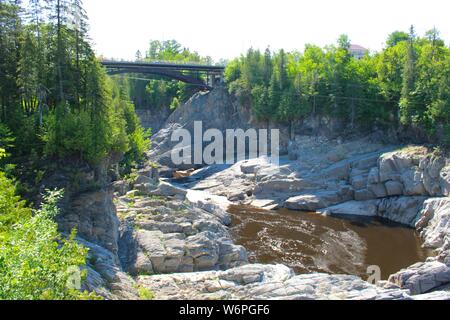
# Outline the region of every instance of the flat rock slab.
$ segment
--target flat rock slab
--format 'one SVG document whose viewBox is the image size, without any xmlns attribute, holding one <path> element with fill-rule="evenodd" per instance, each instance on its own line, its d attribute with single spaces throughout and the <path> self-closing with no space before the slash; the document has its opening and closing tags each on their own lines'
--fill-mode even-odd
<svg viewBox="0 0 450 320">
<path fill-rule="evenodd" d="M 271 210 L 275 208 L 273 207 L 278 207 L 278 205 L 275 200 L 269 199 L 258 199 L 251 201 L 250 205 L 254 207 L 266 209 Z"/>
<path fill-rule="evenodd" d="M 214 271 L 166 275 L 144 276 L 138 277 L 137 283 L 153 291 L 157 300 L 175 299 L 179 300 L 242 299 L 250 300 L 267 299 L 271 300 L 282 299 L 328 299 L 339 300 L 343 299 L 358 300 L 411 300 L 412 298 L 406 291 L 398 288 L 386 289 L 370 284 L 355 276 L 319 274 L 296 275 L 287 267 L 283 265 L 270 265 L 252 264 L 224 271 Z M 446 298 L 448 295 L 437 294 L 432 296 L 425 296 L 422 298 Z"/>
<path fill-rule="evenodd" d="M 378 208 L 377 206 L 379 201 L 375 200 L 369 200 L 367 201 L 351 201 L 347 202 L 324 209 L 318 211 L 318 213 L 336 215 L 345 215 L 366 216 L 373 217 L 377 216 Z"/>
<path fill-rule="evenodd" d="M 337 191 L 321 191 L 311 194 L 307 194 L 301 195 L 287 199 L 284 205 L 287 209 L 305 211 L 315 211 L 329 206 L 338 203 L 342 200 L 339 195 Z"/>
</svg>

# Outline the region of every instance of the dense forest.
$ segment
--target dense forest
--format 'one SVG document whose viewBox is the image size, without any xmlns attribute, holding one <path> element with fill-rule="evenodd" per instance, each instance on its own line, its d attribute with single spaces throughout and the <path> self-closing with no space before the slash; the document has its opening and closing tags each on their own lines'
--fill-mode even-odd
<svg viewBox="0 0 450 320">
<path fill-rule="evenodd" d="M 391 34 L 386 42 L 386 49 L 374 54 L 368 52 L 363 58 L 357 59 L 351 55 L 349 38 L 344 35 L 339 38 L 337 44 L 322 48 L 308 44 L 303 52 L 286 52 L 282 50 L 272 53 L 268 48 L 264 53 L 250 48 L 246 55 L 229 62 L 225 76 L 230 92 L 239 97 L 244 104 L 250 105 L 255 116 L 260 120 L 269 120 L 289 123 L 313 114 L 327 115 L 341 118 L 353 128 L 364 129 L 400 127 L 420 132 L 431 140 L 438 140 L 443 143 L 450 143 L 450 50 L 439 36 L 439 32 L 435 28 L 422 37 L 416 35 L 413 26 L 408 33 L 398 31 Z"/>
<path fill-rule="evenodd" d="M 24 3 L 18 0 L 0 0 L 0 299 L 48 299 L 91 298 L 94 297 L 66 287 L 66 283 L 70 275 L 66 270 L 71 266 L 81 266 L 85 264 L 86 250 L 74 241 L 74 235 L 64 240 L 58 233 L 54 217 L 58 214 L 57 202 L 62 196 L 62 191 L 48 191 L 40 208 L 34 210 L 17 195 L 38 186 L 47 166 L 65 160 L 83 162 L 94 167 L 114 152 L 123 155 L 121 166 L 124 171 L 141 159 L 149 144 L 148 136 L 140 125 L 129 97 L 106 74 L 92 50 L 88 36 L 88 22 L 81 0 L 31 0 Z"/>
<path fill-rule="evenodd" d="M 114 77 L 114 79 L 121 87 L 125 89 L 137 108 L 146 109 L 160 110 L 164 108 L 176 109 L 182 103 L 189 99 L 194 93 L 198 91 L 198 87 L 181 82 L 157 76 L 152 76 L 150 80 L 143 75 L 139 77 L 133 76 L 122 76 Z M 151 40 L 147 51 L 143 57 L 140 51 L 136 51 L 136 61 L 141 62 L 154 61 L 185 63 L 212 64 L 212 59 L 209 57 L 203 57 L 183 46 L 175 40 L 165 40 L 167 41 Z M 202 76 L 198 75 L 199 79 Z"/>
<path fill-rule="evenodd" d="M 450 140 L 450 76 L 450 50 L 435 28 L 420 37 L 412 26 L 408 32 L 396 31 L 388 36 L 385 48 L 379 52 L 368 52 L 360 60 L 352 55 L 350 39 L 345 35 L 340 36 L 336 44 L 322 48 L 314 45 L 306 45 L 304 51 L 286 52 L 282 50 L 273 52 L 268 48 L 263 52 L 250 48 L 245 55 L 230 61 L 222 61 L 218 64 L 226 64 L 225 81 L 231 94 L 238 97 L 244 105 L 250 106 L 257 120 L 290 123 L 312 115 L 322 115 L 340 118 L 352 129 L 372 130 L 376 128 L 399 127 L 412 131 L 428 140 L 448 144 Z M 188 99 L 197 89 L 176 81 L 147 80 L 125 76 L 115 79 L 125 88 L 137 107 L 158 110 L 162 108 L 175 108 Z M 163 41 L 151 41 L 144 58 L 138 50 L 136 54 L 136 61 L 161 61 L 194 62 L 212 64 L 211 58 L 202 56 L 184 47 L 175 40 Z"/>
</svg>

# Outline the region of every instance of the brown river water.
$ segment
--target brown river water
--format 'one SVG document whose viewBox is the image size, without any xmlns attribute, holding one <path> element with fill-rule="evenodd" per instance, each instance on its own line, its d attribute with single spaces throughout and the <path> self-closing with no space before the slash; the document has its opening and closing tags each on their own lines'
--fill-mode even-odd
<svg viewBox="0 0 450 320">
<path fill-rule="evenodd" d="M 229 208 L 232 218 L 231 233 L 236 244 L 242 245 L 248 250 L 250 262 L 269 263 L 281 263 L 292 267 L 297 274 L 316 272 L 357 275 L 364 279 L 368 279 L 367 266 L 376 265 L 380 267 L 382 279 L 386 280 L 388 276 L 419 261 L 423 261 L 433 253 L 429 250 L 422 248 L 422 242 L 418 234 L 415 230 L 393 223 L 372 218 L 360 217 L 327 217 L 313 213 L 305 213 L 287 210 L 267 211 L 251 207 L 234 205 Z"/>
</svg>

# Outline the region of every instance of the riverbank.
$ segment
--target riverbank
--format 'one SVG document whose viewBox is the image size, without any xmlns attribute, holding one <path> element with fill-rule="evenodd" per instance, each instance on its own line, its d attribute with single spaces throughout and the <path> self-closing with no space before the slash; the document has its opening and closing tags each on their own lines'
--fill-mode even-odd
<svg viewBox="0 0 450 320">
<path fill-rule="evenodd" d="M 274 211 L 270 210 L 264 210 L 244 205 L 233 205 L 227 210 L 231 213 L 232 221 L 230 232 L 235 243 L 244 246 L 248 252 L 249 261 L 253 263 L 276 264 L 283 264 L 293 269 L 296 274 L 321 273 L 355 275 L 369 281 L 374 274 L 375 268 L 380 271 L 380 280 L 388 280 L 390 275 L 419 261 L 424 261 L 429 257 L 433 256 L 433 250 L 424 248 L 422 239 L 417 231 L 403 225 L 375 217 L 351 216 L 347 215 L 337 216 L 324 216 L 316 213 L 302 212 L 284 209 Z"/>
<path fill-rule="evenodd" d="M 120 223 L 119 256 L 121 271 L 130 274 L 133 282 L 132 287 L 145 288 L 154 293 L 156 299 L 404 299 L 449 299 L 450 266 L 449 251 L 449 198 L 442 193 L 437 197 L 416 194 L 388 196 L 366 200 L 354 200 L 353 184 L 344 185 L 331 179 L 344 179 L 342 166 L 349 171 L 366 169 L 368 182 L 372 166 L 386 168 L 384 161 L 394 161 L 395 166 L 386 166 L 392 170 L 389 177 L 408 176 L 407 170 L 419 170 L 424 160 L 443 164 L 438 176 L 446 170 L 446 160 L 438 160 L 421 148 L 401 148 L 396 151 L 382 152 L 339 160 L 331 169 L 316 171 L 325 179 L 328 189 L 311 191 L 311 185 L 316 187 L 325 182 L 318 179 L 303 179 L 286 169 L 298 168 L 298 163 L 287 161 L 277 170 L 263 159 L 242 162 L 209 175 L 201 170 L 202 180 L 195 181 L 196 172 L 184 183 L 192 189 L 186 189 L 152 177 L 148 169 L 141 170 L 134 181 L 119 181 L 114 184 L 116 194 L 115 203 Z M 302 205 L 307 207 L 316 206 L 317 214 L 336 214 L 375 215 L 417 228 L 426 246 L 434 251 L 436 256 L 399 271 L 377 285 L 371 284 L 356 276 L 315 273 L 297 275 L 288 267 L 281 265 L 249 264 L 246 249 L 234 244 L 229 232 L 230 216 L 226 209 L 231 203 L 258 205 L 263 208 L 284 207 L 292 197 L 302 197 Z M 438 182 L 432 180 L 427 182 L 427 187 L 414 189 L 423 193 Z M 334 192 L 336 201 L 331 206 L 332 200 L 321 200 L 320 196 L 325 193 L 328 197 Z M 404 164 L 402 174 L 398 175 L 394 168 L 398 168 L 397 162 Z M 446 192 L 444 175 L 439 185 L 445 187 L 439 192 Z M 342 196 L 342 189 L 346 189 L 349 195 Z M 400 178 L 397 183 L 411 182 Z M 424 184 L 423 180 L 412 180 L 419 184 Z M 383 169 L 379 175 L 386 177 L 386 173 Z M 431 167 L 426 166 L 428 174 Z M 333 191 L 332 186 L 339 187 Z"/>
<path fill-rule="evenodd" d="M 142 289 L 152 291 L 156 299 L 303 299 L 450 299 L 449 285 L 450 281 L 450 160 L 442 151 L 421 146 L 411 146 L 384 142 L 381 132 L 351 138 L 299 135 L 287 140 L 287 134 L 282 134 L 282 146 L 286 154 L 278 164 L 271 163 L 267 157 L 247 160 L 231 165 L 217 165 L 198 169 L 191 166 L 174 167 L 169 158 L 173 143 L 170 138 L 173 131 L 180 127 L 192 129 L 193 120 L 204 120 L 204 130 L 215 126 L 219 129 L 249 126 L 240 106 L 233 103 L 222 89 L 208 94 L 198 94 L 172 114 L 164 126 L 153 138 L 154 145 L 148 156 L 148 162 L 129 180 L 113 183 L 114 201 L 119 223 L 117 242 L 118 251 L 109 259 L 98 259 L 93 249 L 87 287 L 114 299 L 137 297 Z M 265 210 L 285 209 L 312 212 L 325 216 L 342 215 L 365 216 L 385 219 L 417 230 L 426 248 L 433 251 L 433 256 L 395 273 L 386 281 L 371 284 L 356 276 L 320 273 L 296 274 L 289 268 L 281 265 L 249 264 L 246 248 L 235 244 L 229 229 L 231 219 L 227 207 L 232 204 L 256 207 Z M 160 178 L 158 173 L 170 178 L 176 170 L 187 170 L 180 180 Z M 101 283 L 94 272 L 100 273 Z"/>
</svg>

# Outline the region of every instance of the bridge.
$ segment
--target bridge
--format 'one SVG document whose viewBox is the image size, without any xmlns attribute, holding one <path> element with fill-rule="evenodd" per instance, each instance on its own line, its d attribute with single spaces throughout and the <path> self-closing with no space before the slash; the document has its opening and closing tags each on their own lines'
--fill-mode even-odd
<svg viewBox="0 0 450 320">
<path fill-rule="evenodd" d="M 225 67 L 223 66 L 217 66 L 194 64 L 148 62 L 131 62 L 101 61 L 102 65 L 107 69 L 107 73 L 111 75 L 132 73 L 139 74 L 146 74 L 159 76 L 180 81 L 194 86 L 198 86 L 201 90 L 211 90 L 216 84 L 222 80 Z"/>
</svg>

